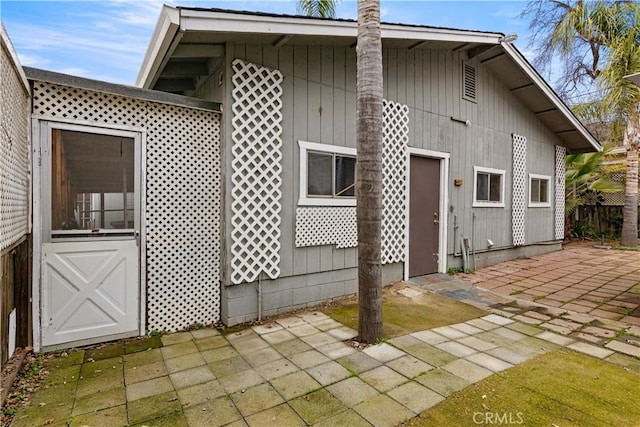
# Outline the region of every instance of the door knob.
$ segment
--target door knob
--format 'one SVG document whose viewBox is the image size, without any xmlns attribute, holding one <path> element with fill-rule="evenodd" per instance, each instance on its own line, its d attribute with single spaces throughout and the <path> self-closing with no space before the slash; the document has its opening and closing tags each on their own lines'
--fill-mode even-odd
<svg viewBox="0 0 640 427">
<path fill-rule="evenodd" d="M 433 221 L 434 224 L 439 224 L 439 220 L 435 219 Z"/>
</svg>

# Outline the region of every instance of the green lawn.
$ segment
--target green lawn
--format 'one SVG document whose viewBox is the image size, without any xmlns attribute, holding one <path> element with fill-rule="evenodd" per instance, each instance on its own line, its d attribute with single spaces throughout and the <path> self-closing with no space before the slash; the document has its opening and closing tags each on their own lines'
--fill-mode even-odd
<svg viewBox="0 0 640 427">
<path fill-rule="evenodd" d="M 384 289 L 382 306 L 383 312 L 383 327 L 384 337 L 388 339 L 432 328 L 463 322 L 490 314 L 485 311 L 470 305 L 466 304 L 428 292 L 416 297 L 411 298 L 398 294 L 396 291 L 408 285 L 399 283 Z M 348 299 L 340 302 L 324 312 L 337 321 L 353 329 L 358 330 L 358 304 L 356 299 Z"/>
<path fill-rule="evenodd" d="M 630 358 L 632 369 L 625 368 L 584 355 L 565 350 L 558 350 L 551 353 L 537 357 L 504 372 L 487 378 L 452 395 L 445 401 L 404 424 L 413 426 L 454 425 L 515 425 L 538 426 L 640 426 L 640 376 L 637 365 Z"/>
</svg>

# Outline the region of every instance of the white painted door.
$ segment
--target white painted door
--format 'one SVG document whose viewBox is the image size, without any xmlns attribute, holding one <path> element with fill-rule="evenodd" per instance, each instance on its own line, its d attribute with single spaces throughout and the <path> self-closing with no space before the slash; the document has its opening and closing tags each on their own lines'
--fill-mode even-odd
<svg viewBox="0 0 640 427">
<path fill-rule="evenodd" d="M 140 168 L 141 136 L 137 132 L 59 123 L 44 122 L 42 126 L 41 209 L 42 215 L 41 276 L 41 315 L 40 319 L 42 346 L 47 349 L 100 342 L 122 337 L 138 335 L 141 329 L 140 251 L 137 238 L 140 232 L 141 178 Z"/>
<path fill-rule="evenodd" d="M 137 335 L 139 298 L 138 283 L 138 250 L 135 240 L 95 241 L 48 243 L 43 243 L 43 290 L 42 337 L 44 346 L 51 346 L 94 339 L 98 337 Z"/>
</svg>

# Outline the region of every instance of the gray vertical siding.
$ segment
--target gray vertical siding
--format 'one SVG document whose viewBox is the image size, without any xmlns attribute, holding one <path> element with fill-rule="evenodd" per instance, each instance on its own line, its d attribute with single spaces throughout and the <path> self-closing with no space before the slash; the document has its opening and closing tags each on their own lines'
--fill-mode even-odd
<svg viewBox="0 0 640 427">
<path fill-rule="evenodd" d="M 384 48 L 384 98 L 408 105 L 410 118 L 409 146 L 450 153 L 448 240 L 447 245 L 450 264 L 458 264 L 458 258 L 452 256 L 459 248 L 459 235 L 471 237 L 477 250 L 487 249 L 487 239 L 492 239 L 496 248 L 512 246 L 511 224 L 512 132 L 527 137 L 527 172 L 554 176 L 554 145 L 560 144 L 559 140 L 498 81 L 482 64 L 472 61 L 478 72 L 478 98 L 476 104 L 461 98 L 461 64 L 466 55 L 462 52 L 423 49 L 409 50 Z M 344 47 L 288 45 L 278 48 L 238 43 L 227 44 L 225 73 L 230 73 L 230 62 L 236 58 L 277 69 L 283 73 L 283 205 L 281 269 L 281 277 L 310 275 L 356 267 L 356 250 L 323 246 L 295 248 L 295 211 L 299 195 L 299 159 L 298 140 L 352 147 L 356 144 L 355 111 L 356 58 L 354 48 Z M 473 165 L 506 170 L 505 208 L 472 208 L 473 190 Z M 553 240 L 553 207 L 547 208 L 526 208 L 526 244 Z M 230 76 L 225 76 L 224 92 L 217 86 L 217 73 L 199 88 L 196 96 L 225 102 L 224 111 L 230 112 L 231 96 Z M 226 172 L 231 171 L 230 134 L 230 113 L 225 116 L 226 136 Z M 471 121 L 471 126 L 452 121 L 451 117 Z M 463 179 L 462 187 L 453 186 L 453 179 Z M 230 201 L 227 190 L 226 199 L 228 226 Z M 454 216 L 457 220 L 458 228 L 454 235 Z M 553 201 L 553 182 L 550 196 Z"/>
<path fill-rule="evenodd" d="M 411 51 L 402 49 L 384 49 L 384 98 L 409 105 L 410 111 L 410 146 L 450 153 L 449 196 L 450 200 L 448 240 L 447 245 L 449 254 L 454 254 L 460 234 L 473 238 L 475 249 L 487 249 L 487 239 L 491 239 L 497 248 L 511 246 L 511 212 L 512 148 L 511 133 L 527 136 L 527 172 L 554 176 L 554 145 L 560 144 L 556 137 L 501 84 L 482 64 L 472 62 L 478 69 L 478 99 L 476 104 L 461 98 L 461 64 L 466 55 L 462 52 L 421 49 Z M 233 57 L 226 58 L 227 63 L 236 58 L 278 69 L 284 74 L 283 116 L 283 223 L 281 272 L 283 277 L 355 267 L 356 258 L 355 249 L 337 249 L 331 246 L 295 248 L 295 211 L 299 194 L 299 157 L 297 141 L 302 140 L 334 145 L 355 147 L 355 49 L 347 47 L 313 46 L 285 46 L 277 48 L 246 44 L 233 44 Z M 506 170 L 505 208 L 472 208 L 473 190 L 473 165 Z M 553 240 L 553 207 L 547 208 L 526 208 L 526 244 Z M 471 126 L 452 121 L 451 117 L 471 121 Z M 453 187 L 453 179 L 463 179 L 462 187 Z M 454 215 L 460 228 L 454 235 Z M 473 212 L 476 216 L 473 230 Z"/>
</svg>

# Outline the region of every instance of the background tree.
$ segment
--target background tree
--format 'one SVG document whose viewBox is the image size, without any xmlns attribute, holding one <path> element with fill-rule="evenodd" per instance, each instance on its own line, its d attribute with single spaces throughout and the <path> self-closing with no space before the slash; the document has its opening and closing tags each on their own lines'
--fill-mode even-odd
<svg viewBox="0 0 640 427">
<path fill-rule="evenodd" d="M 623 77 L 627 75 L 640 72 L 640 3 L 633 2 L 620 7 L 615 23 L 615 27 L 610 28 L 607 64 L 601 74 L 600 86 L 604 94 L 604 102 L 608 110 L 612 111 L 613 115 L 626 123 L 623 139 L 623 146 L 626 151 L 625 204 L 623 210 L 623 223 L 621 237 L 621 246 L 638 247 L 638 154 L 640 147 L 640 88 Z"/>
<path fill-rule="evenodd" d="M 558 84 L 565 98 L 597 79 L 600 99 L 610 116 L 610 120 L 621 120 L 626 124 L 622 144 L 627 151 L 624 218 L 621 239 L 621 245 L 636 247 L 638 243 L 638 153 L 640 142 L 640 125 L 639 121 L 640 90 L 622 77 L 640 71 L 640 4 L 634 1 L 530 0 L 522 16 L 531 17 L 530 27 L 535 35 L 533 41 L 539 53 L 535 64 L 545 70 L 549 70 L 553 64 L 553 58 L 558 57 L 564 58 L 562 76 Z"/>
<path fill-rule="evenodd" d="M 299 0 L 298 7 L 298 12 L 308 16 L 324 18 L 333 18 L 336 16 L 336 12 L 337 0 Z"/>
</svg>

